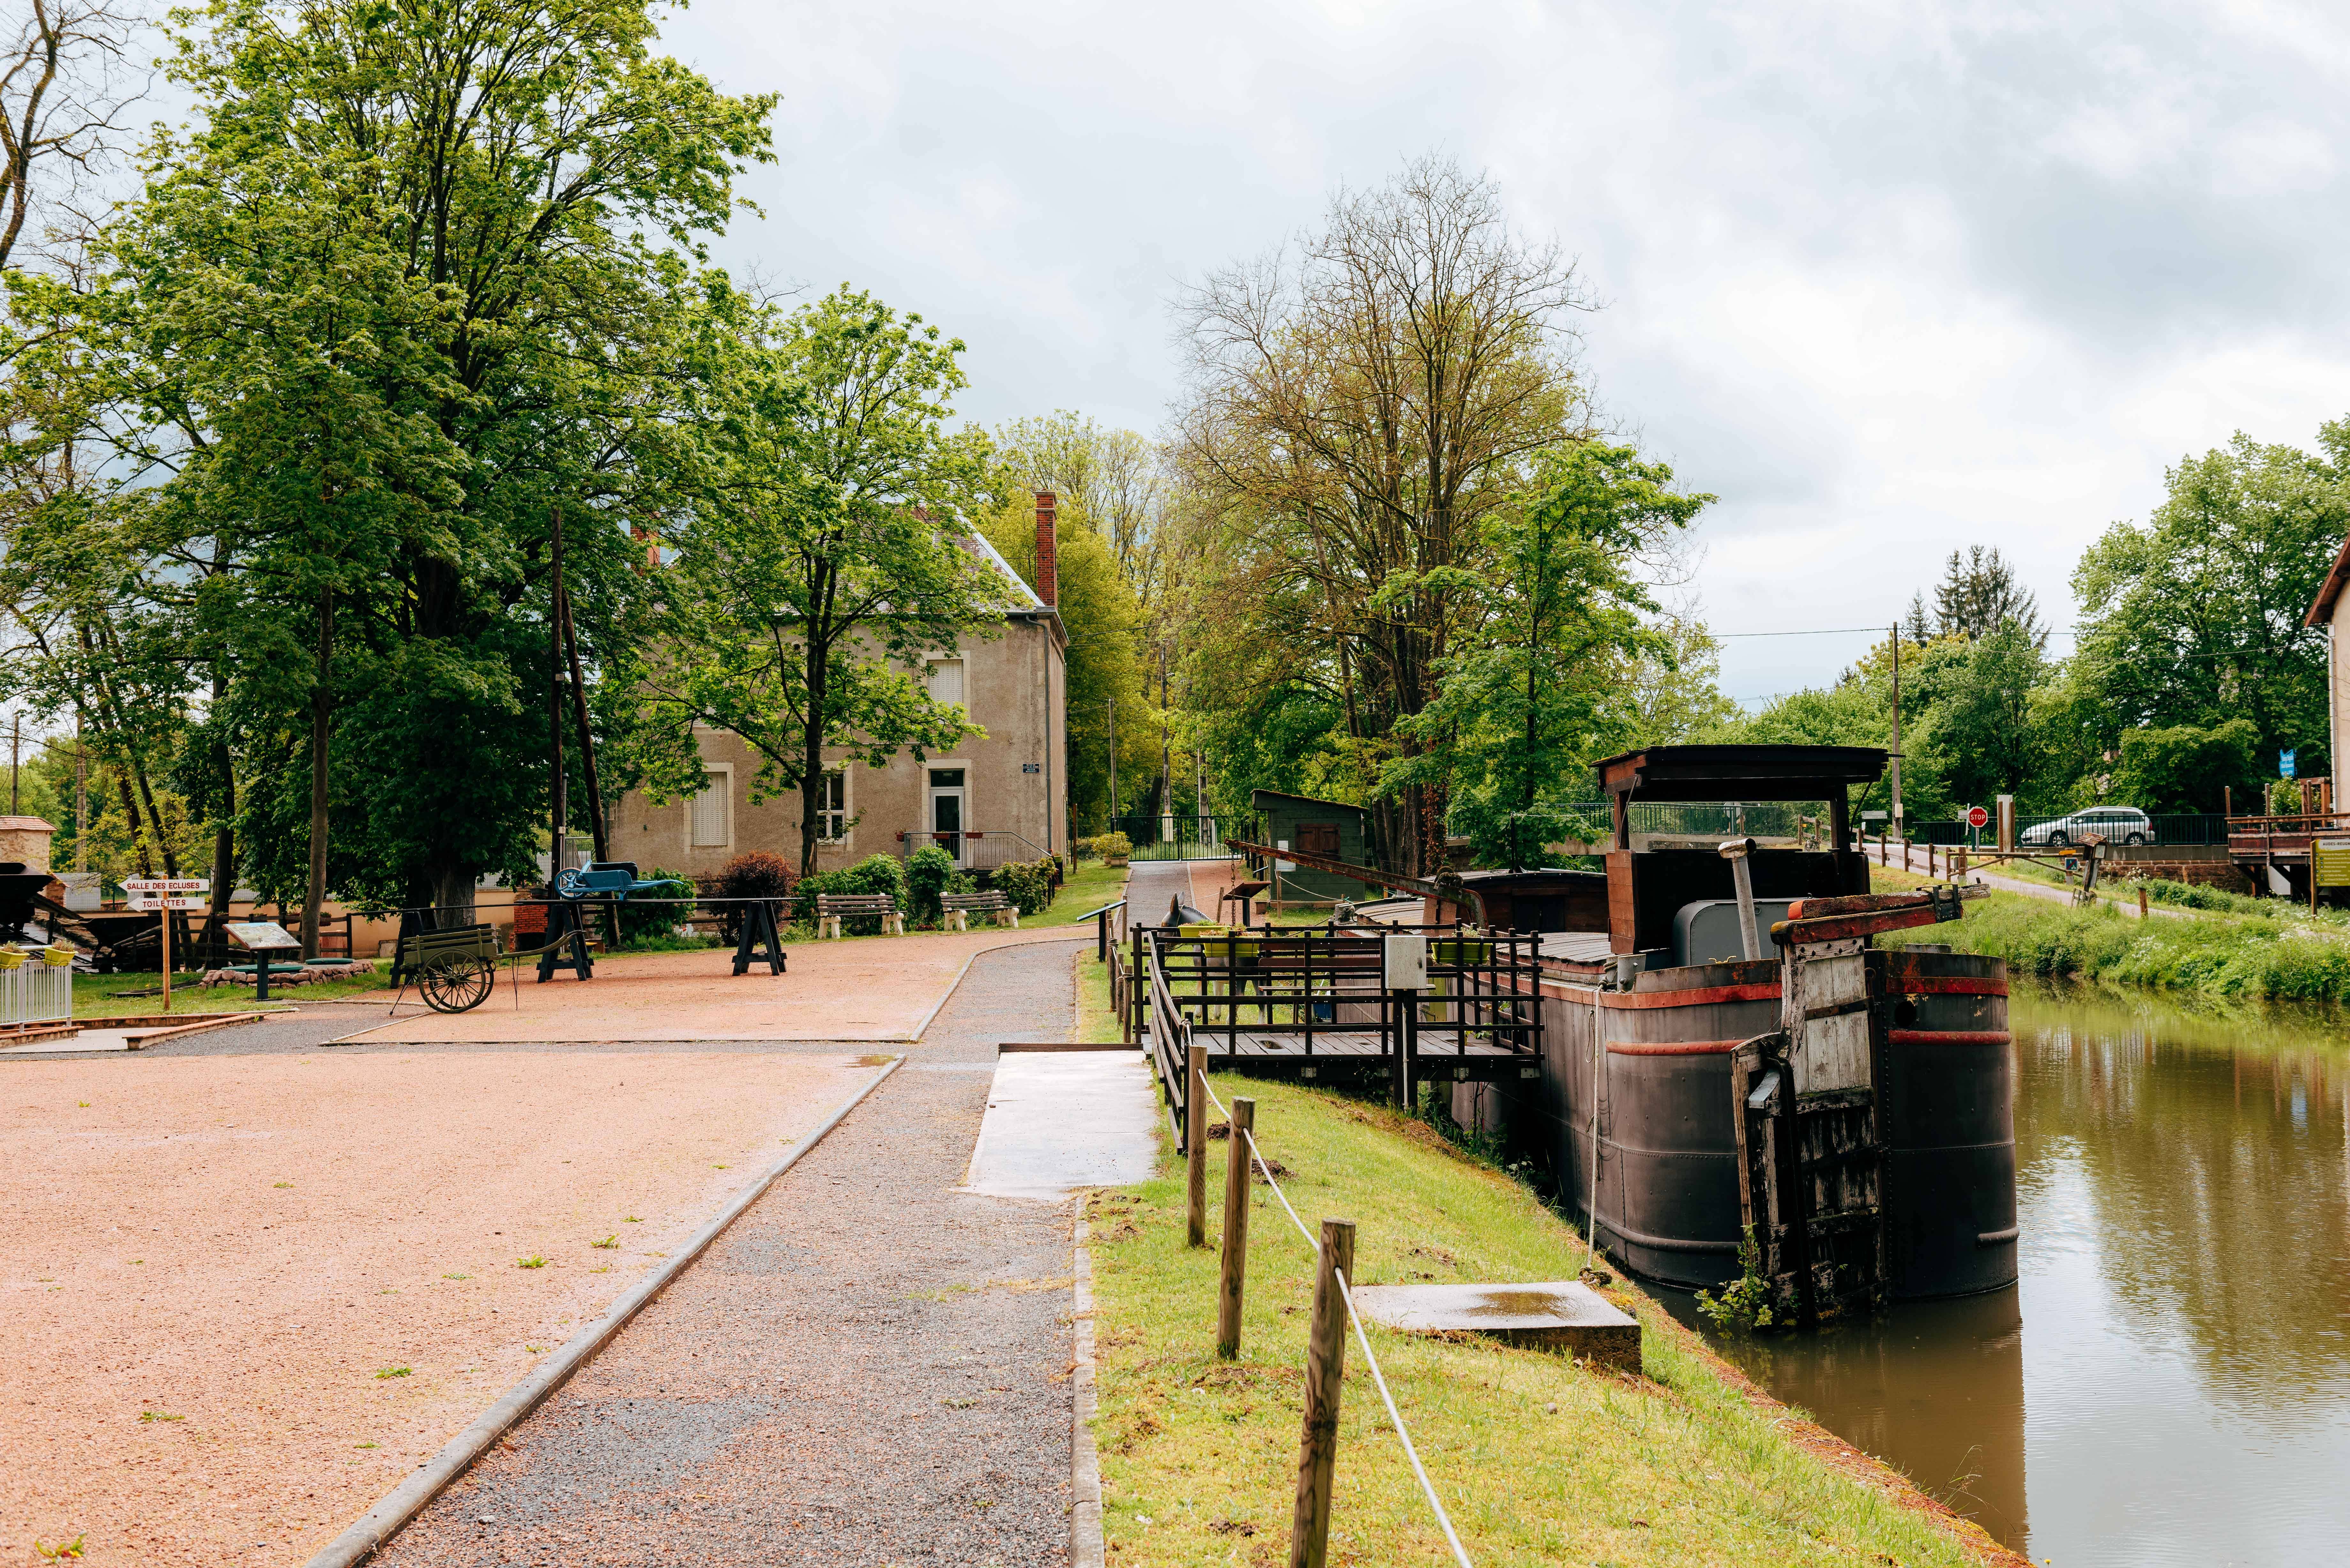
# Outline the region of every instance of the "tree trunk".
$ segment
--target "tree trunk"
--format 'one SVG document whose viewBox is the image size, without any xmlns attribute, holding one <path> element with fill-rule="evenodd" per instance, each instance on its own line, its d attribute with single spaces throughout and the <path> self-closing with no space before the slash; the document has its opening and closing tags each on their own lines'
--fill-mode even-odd
<svg viewBox="0 0 2350 1568">
<path fill-rule="evenodd" d="M 827 696 L 826 687 L 827 658 L 812 628 L 803 645 L 807 698 L 802 763 L 801 877 L 815 875 L 818 830 L 818 808 L 824 779 L 823 755 Z"/>
<path fill-rule="evenodd" d="M 224 739 L 213 747 L 213 760 L 220 784 L 212 866 L 211 919 L 215 924 L 227 919 L 235 880 L 234 833 L 232 822 L 236 805 L 233 758 Z M 216 666 L 212 681 L 213 715 L 217 715 L 224 706 L 225 680 Z M 224 934 L 215 939 L 225 942 Z"/>
<path fill-rule="evenodd" d="M 311 786 L 308 875 L 301 929 L 301 955 L 306 960 L 318 956 L 319 935 L 326 895 L 328 864 L 329 725 L 332 703 L 329 680 L 334 615 L 331 597 L 322 597 L 318 613 L 317 642 L 311 702 Z"/>
</svg>

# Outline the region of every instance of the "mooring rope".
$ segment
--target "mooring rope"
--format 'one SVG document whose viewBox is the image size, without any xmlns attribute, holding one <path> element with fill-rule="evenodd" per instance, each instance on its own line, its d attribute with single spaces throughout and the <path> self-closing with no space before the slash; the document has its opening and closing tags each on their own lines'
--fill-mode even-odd
<svg viewBox="0 0 2350 1568">
<path fill-rule="evenodd" d="M 1422 1463 L 1373 1352 L 1361 1317 L 1357 1312 L 1343 1272 L 1333 1268 L 1333 1273 L 1367 1366 L 1405 1453 L 1461 1568 L 1474 1568 Z M 1234 1128 L 1230 1112 L 1201 1075 L 1200 1085 L 1212 1105 L 1224 1115 L 1229 1131 L 1236 1131 L 1247 1141 L 1250 1155 L 1310 1251 L 1319 1259 L 1321 1246 L 1290 1202 L 1254 1139 L 1252 1130 Z"/>
</svg>

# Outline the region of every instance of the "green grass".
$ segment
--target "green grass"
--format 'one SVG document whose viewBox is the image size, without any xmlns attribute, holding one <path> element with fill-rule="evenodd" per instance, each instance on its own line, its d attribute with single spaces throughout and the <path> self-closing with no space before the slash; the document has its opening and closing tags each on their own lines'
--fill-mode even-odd
<svg viewBox="0 0 2350 1568">
<path fill-rule="evenodd" d="M 2050 981 L 2074 979 L 2217 997 L 2326 1003 L 2350 1002 L 2350 948 L 2330 910 L 2313 922 L 2306 909 L 2281 902 L 2252 904 L 2252 912 L 2195 912 L 2141 919 L 2134 914 L 2136 889 L 2125 891 L 2131 913 L 2116 901 L 2081 908 L 1999 890 L 1968 905 L 1962 920 L 1886 937 L 1883 946 L 1940 942 L 1961 951 L 2002 958 L 2017 972 Z M 1871 867 L 1879 889 L 1922 884 L 1922 878 Z"/>
<path fill-rule="evenodd" d="M 1076 959 L 1076 982 L 1078 1023 L 1076 1039 L 1082 1042 L 1113 1042 L 1122 1039 L 1119 1021 L 1112 1009 L 1108 965 L 1097 960 L 1092 950 L 1087 948 Z"/>
<path fill-rule="evenodd" d="M 1607 1292 L 1645 1324 L 1645 1376 L 1596 1371 L 1558 1354 L 1372 1330 L 1373 1342 L 1419 1449 L 1479 1568 L 1525 1568 L 1559 1563 L 1970 1563 L 1978 1559 L 1955 1530 L 1877 1489 L 1842 1476 L 1793 1440 L 1786 1418 L 1748 1403 L 1688 1332 L 1639 1293 L 1618 1282 Z M 1314 1257 L 1261 1181 L 1255 1184 L 1242 1355 L 1227 1364 L 1213 1355 L 1216 1212 L 1207 1250 L 1184 1246 L 1181 1173 L 1170 1165 L 1166 1179 L 1097 1196 L 1091 1203 L 1106 1533 L 1111 1563 L 1166 1567 L 1286 1561 Z M 1518 1185 L 1388 1110 L 1298 1087 L 1218 1077 L 1217 1093 L 1255 1097 L 1260 1146 L 1293 1172 L 1284 1182 L 1309 1225 L 1331 1215 L 1357 1220 L 1357 1274 L 1363 1284 L 1440 1281 L 1517 1282 L 1574 1278 L 1585 1258 L 1579 1237 Z M 1331 1562 L 1365 1564 L 1450 1563 L 1445 1545 L 1350 1339 L 1341 1413 Z M 1211 1192 L 1221 1195 L 1225 1145 L 1214 1144 Z"/>
<path fill-rule="evenodd" d="M 1109 867 L 1097 861 L 1080 862 L 1073 872 L 1066 877 L 1050 907 L 1037 915 L 1022 917 L 1023 928 L 1072 926 L 1105 905 L 1122 899 L 1128 873 L 1125 867 Z"/>
<path fill-rule="evenodd" d="M 198 987 L 196 972 L 174 973 L 170 1016 L 269 1010 L 287 1003 L 350 996 L 384 990 L 385 965 L 380 964 L 374 976 L 286 988 L 275 985 L 268 1003 L 255 1003 L 251 986 Z M 102 975 L 77 973 L 73 979 L 73 1007 L 76 1019 L 165 1015 L 161 994 L 132 996 L 125 992 L 161 991 L 161 973 L 123 973 Z"/>
</svg>

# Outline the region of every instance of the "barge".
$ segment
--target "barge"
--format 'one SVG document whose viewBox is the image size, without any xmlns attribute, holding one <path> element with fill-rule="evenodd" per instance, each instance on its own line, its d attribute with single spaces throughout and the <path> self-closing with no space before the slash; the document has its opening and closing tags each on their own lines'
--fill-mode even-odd
<svg viewBox="0 0 2350 1568">
<path fill-rule="evenodd" d="M 1684 1288 L 1716 1287 L 1750 1272 L 1767 1281 L 1783 1321 L 1813 1321 L 1895 1300 L 1955 1296 L 1998 1289 L 2017 1279 L 2013 1085 L 2004 961 L 1923 947 L 1878 949 L 1877 937 L 1960 917 L 1961 889 L 1876 895 L 1846 821 L 1848 791 L 1880 778 L 1887 755 L 1872 748 L 1664 745 L 1607 759 L 1596 770 L 1611 799 L 1615 838 L 1603 872 L 1469 875 L 1494 925 L 1513 923 L 1512 886 L 1539 877 L 1540 901 L 1573 922 L 1541 935 L 1539 1042 L 1544 1070 L 1534 1082 L 1456 1085 L 1455 1116 L 1506 1136 L 1550 1168 L 1562 1201 L 1589 1219 L 1606 1252 L 1635 1275 Z M 1648 802 L 1720 809 L 1725 827 L 1761 803 L 1815 803 L 1822 824 L 1811 849 L 1800 836 L 1733 840 L 1729 847 L 1657 838 L 1636 849 L 1629 808 Z M 1753 931 L 1741 917 L 1741 861 Z"/>
</svg>

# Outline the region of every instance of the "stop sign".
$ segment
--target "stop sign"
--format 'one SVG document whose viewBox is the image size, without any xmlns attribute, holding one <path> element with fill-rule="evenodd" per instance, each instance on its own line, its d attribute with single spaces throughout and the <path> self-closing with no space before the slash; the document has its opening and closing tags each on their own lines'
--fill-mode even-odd
<svg viewBox="0 0 2350 1568">
<path fill-rule="evenodd" d="M 1990 823 L 1990 815 L 1986 808 L 1976 805 L 1967 811 L 1966 820 L 1970 826 L 1980 829 Z"/>
</svg>

